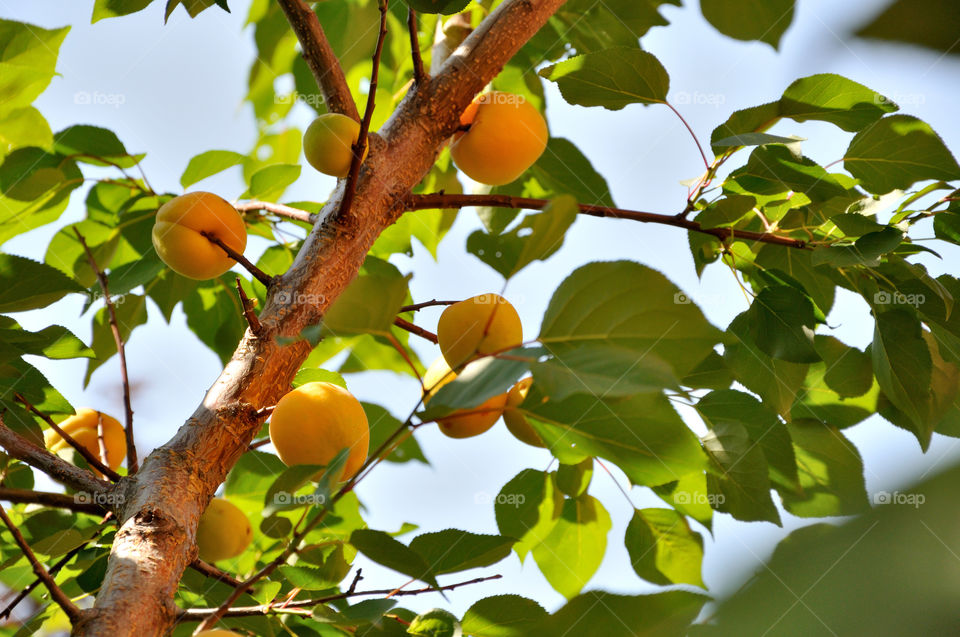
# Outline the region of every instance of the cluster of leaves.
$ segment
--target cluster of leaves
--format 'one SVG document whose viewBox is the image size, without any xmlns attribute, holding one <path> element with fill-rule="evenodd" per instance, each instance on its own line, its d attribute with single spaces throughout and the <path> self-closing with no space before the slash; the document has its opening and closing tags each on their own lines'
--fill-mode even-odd
<svg viewBox="0 0 960 637">
<path fill-rule="evenodd" d="M 588 493 L 595 464 L 609 463 L 662 499 L 664 506 L 635 509 L 622 539 L 636 574 L 651 584 L 702 587 L 703 538 L 694 525 L 710 530 L 715 510 L 740 520 L 780 522 L 779 507 L 797 517 L 845 516 L 868 510 L 861 458 L 842 431 L 876 414 L 911 432 L 925 450 L 934 432 L 960 436 L 960 320 L 952 307 L 960 282 L 947 274 L 935 278 L 910 258 L 928 250 L 910 239 L 912 228 L 931 219 L 938 239 L 960 245 L 959 165 L 930 127 L 863 85 L 832 74 L 795 81 L 777 101 L 736 112 L 710 137 L 715 158 L 695 191 L 688 212 L 701 229 L 728 228 L 728 239 L 691 232 L 690 246 L 698 272 L 719 260 L 742 278 L 754 302 L 723 331 L 711 324 L 682 291 L 655 269 L 629 261 L 590 263 L 570 274 L 552 294 L 536 344 L 482 362 L 441 389 L 419 415 L 422 422 L 479 405 L 530 372 L 534 386 L 521 408 L 558 462 L 556 471 L 522 470 L 502 488 L 494 503 L 498 536 L 453 529 L 398 540 L 416 529 L 407 523 L 394 532 L 367 528 L 357 496 L 350 492 L 327 511 L 331 485 L 308 483 L 317 467 L 286 469 L 275 455 L 251 450 L 234 465 L 223 491 L 258 527 L 251 550 L 222 566 L 239 575 L 257 571 L 284 550 L 294 529 L 324 515 L 296 555 L 236 602 L 245 607 L 286 599 L 321 599 L 311 614 L 229 618 L 223 624 L 260 635 L 444 635 L 461 631 L 477 636 L 561 634 L 575 624 L 612 634 L 683 634 L 708 598 L 685 589 L 631 596 L 584 590 L 605 555 L 612 525 L 604 504 Z M 100 289 L 75 231 L 80 232 L 109 278 L 124 338 L 146 321 L 149 299 L 168 321 L 178 306 L 201 341 L 225 361 L 245 329 L 231 274 L 205 283 L 188 280 L 163 267 L 149 240 L 154 210 L 172 195 L 155 193 L 144 178 L 131 175 L 142 160 L 107 129 L 76 125 L 54 134 L 32 103 L 53 77 L 57 50 L 67 32 L 0 20 L 0 41 L 17 43 L 4 52 L 0 91 L 0 241 L 57 220 L 73 191 L 90 179 L 84 219 L 57 232 L 42 262 L 0 253 L 0 312 L 11 313 L 47 307 L 68 294 L 86 294 L 90 311 Z M 519 93 L 543 108 L 543 81 L 555 82 L 570 104 L 610 108 L 667 103 L 670 77 L 653 55 L 639 48 L 639 37 L 664 21 L 659 0 L 617 0 L 599 4 L 569 0 L 494 82 L 495 88 Z M 408 213 L 378 239 L 360 273 L 319 324 L 301 335 L 317 344 L 294 383 L 343 378 L 320 367 L 337 353 L 348 352 L 338 371 L 411 370 L 393 346 L 409 338 L 392 325 L 401 307 L 410 301 L 409 278 L 387 259 L 412 250 L 412 236 L 434 254 L 454 214 L 435 210 Z M 258 53 L 247 92 L 261 133 L 249 153 L 215 149 L 191 158 L 180 180 L 184 188 L 227 169 L 241 167 L 248 198 L 276 201 L 299 176 L 300 132 L 283 124 L 297 100 L 323 112 L 318 90 L 277 3 L 256 0 L 249 11 Z M 553 255 L 577 216 L 577 204 L 614 205 L 605 180 L 570 141 L 552 137 L 545 154 L 520 180 L 494 193 L 551 199 L 542 213 L 481 209 L 484 228 L 469 236 L 466 249 L 508 279 L 532 262 Z M 567 604 L 551 615 L 533 600 L 507 594 L 479 600 L 460 618 L 416 616 L 389 597 L 356 602 L 339 592 L 357 554 L 434 587 L 442 576 L 529 555 Z M 49 415 L 71 414 L 73 408 L 23 356 L 89 357 L 87 378 L 116 352 L 105 310 L 91 311 L 94 336 L 89 347 L 59 325 L 31 333 L 6 316 L 0 319 L 0 387 L 6 424 L 39 442 L 42 424 L 12 397 L 18 393 Z M 95 594 L 103 580 L 113 530 L 88 515 L 13 507 L 11 515 L 39 556 L 52 561 L 73 553 L 55 578 L 68 595 Z M 374 0 L 340 0 L 315 7 L 359 103 L 369 71 L 378 13 Z M 722 33 L 776 44 L 789 22 L 793 2 L 704 2 L 701 11 Z M 386 121 L 412 77 L 403 5 L 392 3 L 373 125 Z M 827 122 L 853 135 L 839 174 L 802 155 L 799 140 L 767 132 L 781 120 Z M 876 323 L 873 341 L 864 351 L 831 337 L 825 327 L 839 286 L 865 299 Z M 251 213 L 248 230 L 272 242 L 256 264 L 270 275 L 286 271 L 299 248 L 303 225 Z M 500 3 L 410 0 L 421 15 L 420 44 L 428 64 L 439 15 L 465 9 L 475 23 Z M 184 608 L 218 606 L 234 591 L 229 585 L 186 571 L 175 601 Z M 445 152 L 417 190 L 461 192 L 456 171 Z M 365 404 L 373 449 L 403 424 L 382 406 Z M 22 582 L 31 567 L 3 534 L 0 582 Z M 3 458 L 2 486 L 31 489 L 34 475 L 25 465 Z M 97 0 L 94 20 L 143 9 L 150 1 Z M 391 462 L 427 461 L 415 439 L 409 436 L 385 458 Z M 796 241 L 795 247 L 736 239 L 739 231 L 767 233 Z M 46 606 L 19 630 L 26 635 L 48 620 L 63 622 L 55 606 Z M 675 405 L 693 406 L 707 432 L 698 437 L 682 419 Z M 727 161 L 748 148 L 748 159 L 709 190 Z M 264 286 L 242 277 L 246 294 L 264 301 Z M 293 92 L 276 95 L 277 79 L 293 79 Z M 214 2 L 182 2 L 193 16 Z M 317 202 L 291 202 L 316 213 Z"/>
</svg>

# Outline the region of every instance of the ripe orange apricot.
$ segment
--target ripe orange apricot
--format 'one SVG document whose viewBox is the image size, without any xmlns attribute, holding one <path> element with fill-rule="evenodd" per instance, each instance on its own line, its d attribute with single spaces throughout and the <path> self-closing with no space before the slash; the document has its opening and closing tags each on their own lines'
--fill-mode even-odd
<svg viewBox="0 0 960 637">
<path fill-rule="evenodd" d="M 303 147 L 306 160 L 319 172 L 341 178 L 347 178 L 353 157 L 352 146 L 358 142 L 361 124 L 348 116 L 336 113 L 328 113 L 319 116 L 308 126 L 303 137 Z M 362 161 L 367 156 L 369 145 L 364 150 Z"/>
<path fill-rule="evenodd" d="M 475 181 L 490 185 L 502 185 L 514 181 L 539 159 L 545 149 L 549 135 L 546 122 L 538 110 L 519 95 L 494 91 L 479 95 L 464 112 L 460 119 L 462 125 L 470 127 L 468 131 L 455 134 L 451 149 L 452 157 L 458 168 Z"/>
<path fill-rule="evenodd" d="M 235 263 L 221 248 L 208 240 L 200 232 L 206 232 L 218 238 L 238 253 L 242 253 L 246 247 L 247 235 L 243 219 L 233 206 L 217 195 L 207 192 L 193 192 L 176 197 L 159 208 L 152 232 L 153 244 L 161 260 L 176 272 L 189 278 L 202 280 L 214 278 L 229 270 Z"/>
<path fill-rule="evenodd" d="M 196 536 L 199 559 L 210 563 L 235 557 L 243 553 L 252 541 L 252 528 L 247 517 L 237 506 L 222 498 L 213 498 L 199 520 Z"/>
<path fill-rule="evenodd" d="M 106 451 L 107 465 L 115 471 L 122 463 L 126 453 L 126 441 L 124 428 L 116 419 L 89 408 L 81 408 L 73 415 L 58 424 L 61 429 L 96 457 L 100 459 L 98 425 L 102 420 L 103 434 Z M 44 434 L 45 446 L 54 454 L 73 447 L 53 429 L 47 429 Z"/>
<path fill-rule="evenodd" d="M 538 447 L 546 447 L 539 435 L 530 424 L 524 414 L 517 407 L 525 400 L 533 380 L 530 376 L 518 381 L 507 394 L 506 408 L 503 415 L 504 422 L 510 432 L 519 440 L 527 444 Z"/>
<path fill-rule="evenodd" d="M 482 434 L 493 426 L 499 418 L 507 401 L 507 393 L 492 397 L 478 406 L 468 409 L 459 410 L 437 421 L 442 433 L 452 438 L 465 438 Z M 436 359 L 427 370 L 423 378 L 424 388 L 431 393 L 425 397 L 424 404 L 428 403 L 431 396 L 444 385 L 454 380 L 457 374 L 452 371 L 445 359 L 441 356 Z"/>
<path fill-rule="evenodd" d="M 269 436 L 281 460 L 288 466 L 300 464 L 327 465 L 342 448 L 350 449 L 340 480 L 347 480 L 357 472 L 366 460 L 369 446 L 369 430 L 367 418 L 361 403 L 346 389 L 329 382 L 309 382 L 285 394 L 277 404 L 270 421 Z"/>
<path fill-rule="evenodd" d="M 437 330 L 438 343 L 444 358 L 452 368 L 456 368 L 473 358 L 518 346 L 522 343 L 522 325 L 516 309 L 504 298 L 495 294 L 485 294 L 472 297 L 449 306 L 443 312 L 439 320 Z"/>
</svg>

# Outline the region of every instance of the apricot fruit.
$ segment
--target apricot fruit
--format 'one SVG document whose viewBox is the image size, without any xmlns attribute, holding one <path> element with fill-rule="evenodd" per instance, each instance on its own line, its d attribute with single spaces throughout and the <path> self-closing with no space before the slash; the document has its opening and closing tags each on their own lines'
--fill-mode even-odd
<svg viewBox="0 0 960 637">
<path fill-rule="evenodd" d="M 507 394 L 505 393 L 493 397 L 473 408 L 455 411 L 451 414 L 437 420 L 441 432 L 452 438 L 465 438 L 475 436 L 483 433 L 491 428 L 499 418 L 507 402 Z M 441 356 L 436 359 L 427 370 L 423 379 L 424 389 L 429 392 L 424 400 L 425 406 L 429 401 L 431 396 L 443 386 L 454 380 L 458 375 L 451 370 L 445 359 Z"/>
<path fill-rule="evenodd" d="M 188 278 L 202 280 L 211 279 L 221 275 L 236 263 L 221 247 L 213 243 L 200 233 L 205 232 L 219 239 L 240 254 L 246 248 L 247 236 L 244 220 L 232 205 L 217 195 L 207 192 L 193 192 L 176 197 L 166 203 L 158 210 L 152 232 L 153 244 L 160 259 L 174 271 Z"/>
<path fill-rule="evenodd" d="M 89 408 L 82 408 L 77 410 L 76 414 L 67 418 L 58 424 L 61 429 L 96 457 L 102 460 L 99 445 L 98 424 L 102 419 L 103 435 L 106 451 L 106 465 L 115 470 L 121 465 L 126 453 L 126 441 L 124 428 L 119 421 L 105 414 Z M 73 447 L 55 430 L 49 429 L 44 432 L 45 447 L 55 454 Z"/>
<path fill-rule="evenodd" d="M 369 429 L 366 414 L 360 402 L 346 389 L 329 382 L 308 382 L 289 392 L 281 398 L 273 412 L 269 426 L 269 436 L 281 460 L 288 466 L 301 464 L 326 465 L 344 448 L 349 449 L 348 456 L 339 480 L 344 481 L 355 475 L 367 458 L 369 443 Z"/>
<path fill-rule="evenodd" d="M 503 415 L 504 422 L 511 434 L 519 440 L 527 444 L 538 447 L 546 447 L 539 435 L 530 424 L 523 412 L 516 408 L 526 399 L 533 379 L 529 377 L 520 380 L 511 388 L 507 394 L 506 408 Z"/>
<path fill-rule="evenodd" d="M 469 130 L 455 134 L 451 148 L 452 157 L 458 168 L 475 181 L 494 186 L 507 184 L 517 179 L 540 158 L 546 147 L 549 135 L 546 122 L 538 110 L 519 95 L 494 91 L 479 95 L 463 113 L 460 120 L 462 126 L 469 126 Z"/>
<path fill-rule="evenodd" d="M 211 563 L 235 557 L 243 553 L 252 541 L 252 527 L 247 517 L 237 506 L 223 498 L 213 498 L 200 518 L 196 534 L 199 559 Z"/>
<path fill-rule="evenodd" d="M 522 324 L 516 309 L 504 298 L 495 294 L 485 294 L 472 297 L 449 306 L 443 312 L 439 320 L 437 330 L 438 343 L 444 358 L 453 369 L 476 357 L 490 354 L 517 346 L 522 343 Z"/>
<path fill-rule="evenodd" d="M 336 113 L 328 113 L 319 116 L 308 126 L 303 137 L 303 147 L 306 160 L 319 172 L 340 178 L 344 178 L 348 176 L 353 157 L 352 147 L 359 140 L 360 124 L 348 116 Z M 364 150 L 362 161 L 366 158 L 369 149 L 369 145 Z"/>
</svg>

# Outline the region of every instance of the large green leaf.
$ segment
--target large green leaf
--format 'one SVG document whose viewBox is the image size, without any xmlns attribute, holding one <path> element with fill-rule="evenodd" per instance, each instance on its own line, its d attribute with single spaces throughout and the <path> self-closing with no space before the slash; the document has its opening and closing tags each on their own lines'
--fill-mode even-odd
<svg viewBox="0 0 960 637">
<path fill-rule="evenodd" d="M 518 595 L 499 595 L 478 600 L 467 610 L 462 619 L 462 628 L 465 634 L 475 637 L 526 637 L 533 628 L 547 617 L 546 611 L 535 601 Z"/>
<path fill-rule="evenodd" d="M 0 253 L 0 312 L 16 312 L 46 307 L 71 292 L 84 292 L 83 288 L 56 269 L 20 256 Z"/>
<path fill-rule="evenodd" d="M 447 529 L 442 531 L 422 534 L 412 539 L 409 548 L 424 558 L 433 573 L 438 575 L 466 570 L 490 565 L 500 561 L 509 555 L 516 540 L 512 538 L 493 535 L 482 535 L 456 529 Z"/>
<path fill-rule="evenodd" d="M 148 6 L 153 0 L 95 0 L 91 22 L 94 23 L 102 19 L 127 15 L 141 10 Z"/>
<path fill-rule="evenodd" d="M 496 396 L 504 394 L 528 369 L 530 360 L 535 359 L 536 353 L 525 355 L 528 350 L 516 349 L 506 354 L 511 358 L 488 357 L 475 361 L 468 365 L 451 381 L 442 386 L 436 393 L 430 397 L 429 406 L 419 416 L 424 419 L 431 419 L 441 417 L 459 409 L 467 409 L 475 407 Z"/>
<path fill-rule="evenodd" d="M 762 194 L 773 194 L 790 192 L 803 193 L 815 201 L 825 201 L 833 197 L 844 197 L 848 192 L 839 182 L 822 167 L 806 157 L 797 158 L 786 146 L 781 145 L 760 146 L 752 152 L 745 168 L 738 172 L 740 182 L 745 183 L 748 179 L 752 190 Z"/>
<path fill-rule="evenodd" d="M 39 355 L 52 359 L 65 359 L 81 357 L 91 357 L 95 354 L 78 338 L 66 328 L 58 325 L 51 325 L 35 333 L 21 328 L 14 320 L 7 317 L 0 317 L 0 358 L 6 359 L 8 355 L 15 358 L 27 354 Z"/>
<path fill-rule="evenodd" d="M 522 562 L 530 550 L 539 545 L 554 527 L 561 513 L 563 505 L 563 496 L 556 487 L 552 475 L 531 469 L 525 469 L 503 486 L 495 500 L 494 509 L 498 528 L 501 534 L 518 540 L 512 547 Z"/>
<path fill-rule="evenodd" d="M 943 54 L 960 54 L 956 44 L 956 31 L 954 27 L 960 20 L 960 6 L 952 0 L 895 0 L 886 6 L 885 10 L 873 17 L 871 21 L 857 29 L 856 36 L 922 46 Z"/>
<path fill-rule="evenodd" d="M 715 496 L 717 510 L 729 513 L 736 519 L 747 521 L 769 521 L 780 525 L 780 517 L 771 497 L 768 464 L 763 450 L 752 440 L 745 427 L 734 421 L 722 420 L 712 424 L 711 430 L 702 438 L 704 448 L 714 463 L 713 471 L 707 474 L 707 481 L 711 494 Z"/>
<path fill-rule="evenodd" d="M 421 555 L 384 532 L 370 529 L 356 529 L 350 536 L 350 543 L 368 558 L 386 567 L 414 578 L 419 579 L 435 587 L 438 585 L 430 566 Z"/>
<path fill-rule="evenodd" d="M 802 285 L 806 292 L 824 314 L 828 314 L 833 305 L 835 294 L 835 284 L 813 265 L 810 251 L 793 249 L 788 247 L 771 244 L 764 244 L 757 254 L 755 264 L 767 269 L 776 269 L 786 273 Z"/>
<path fill-rule="evenodd" d="M 0 159 L 16 147 L 31 146 L 51 151 L 53 143 L 53 136 L 49 125 L 41 113 L 33 107 L 29 106 L 15 109 L 0 115 Z"/>
<path fill-rule="evenodd" d="M 563 97 L 568 103 L 583 106 L 602 106 L 610 110 L 619 110 L 630 104 L 647 104 L 664 103 L 669 89 L 669 78 L 665 69 L 654 55 L 637 48 L 616 47 L 574 57 L 544 69 L 539 73 L 547 79 L 557 83 Z"/>
<path fill-rule="evenodd" d="M 921 323 L 913 313 L 902 309 L 894 309 L 877 314 L 873 343 L 871 347 L 874 373 L 881 388 L 888 399 L 913 423 L 914 432 L 925 449 L 932 432 L 929 426 L 932 364 L 930 352 L 922 336 Z"/>
<path fill-rule="evenodd" d="M 851 142 L 844 157 L 844 166 L 870 192 L 881 194 L 897 189 L 905 189 L 919 181 L 936 179 L 951 180 L 960 178 L 960 166 L 942 140 L 927 123 L 909 115 L 893 115 L 884 118 L 856 135 Z"/>
<path fill-rule="evenodd" d="M 543 628 L 533 634 L 539 637 L 562 635 L 572 627 L 582 626 L 582 633 L 607 637 L 683 637 L 687 635 L 688 628 L 709 598 L 703 595 L 678 590 L 648 595 L 627 596 L 600 591 L 587 592 L 571 600 L 553 615 Z"/>
<path fill-rule="evenodd" d="M 718 31 L 734 39 L 749 41 L 754 40 L 766 42 L 777 49 L 784 33 L 792 22 L 794 9 L 794 0 L 701 0 L 700 4 L 703 15 Z"/>
<path fill-rule="evenodd" d="M 192 157 L 180 178 L 180 184 L 185 189 L 199 181 L 232 167 L 246 163 L 248 159 L 245 155 L 232 151 L 224 150 L 209 150 Z"/>
<path fill-rule="evenodd" d="M 780 119 L 780 102 L 773 102 L 740 110 L 734 111 L 726 121 L 715 129 L 711 135 L 711 145 L 714 153 L 718 155 L 731 149 L 725 145 L 718 144 L 718 142 L 733 137 L 749 134 L 762 133 L 775 124 Z"/>
<path fill-rule="evenodd" d="M 375 449 L 403 424 L 382 406 L 364 402 L 362 405 L 366 414 L 369 426 L 369 449 Z M 402 442 L 394 447 L 392 451 L 386 456 L 385 461 L 400 463 L 417 460 L 427 465 L 427 461 L 419 445 L 412 435 L 401 436 Z"/>
<path fill-rule="evenodd" d="M 409 275 L 405 276 L 391 263 L 369 256 L 363 266 L 359 275 L 353 280 L 328 309 L 324 316 L 322 324 L 323 330 L 338 335 L 345 335 L 362 333 L 389 334 L 399 309 L 407 299 Z M 311 302 L 311 299 L 291 299 L 287 302 L 298 303 Z"/>
<path fill-rule="evenodd" d="M 625 543 L 634 569 L 640 577 L 656 584 L 689 584 L 705 588 L 701 575 L 701 566 L 703 554 L 703 540 L 700 534 L 692 531 L 685 517 L 672 509 L 649 508 L 636 510 L 626 530 Z"/>
<path fill-rule="evenodd" d="M 566 351 L 561 351 L 547 361 L 531 363 L 532 373 L 541 392 L 552 400 L 562 400 L 574 394 L 589 394 L 602 398 L 626 397 L 639 393 L 655 393 L 667 388 L 678 389 L 678 383 L 670 366 L 654 355 L 640 356 L 636 352 L 603 344 L 587 343 L 580 347 Z"/>
<path fill-rule="evenodd" d="M 814 333 L 817 322 L 817 311 L 810 298 L 789 284 L 763 288 L 754 300 L 749 311 L 754 332 L 754 340 L 759 348 L 770 357 L 797 363 L 810 363 L 820 361 L 820 356 L 813 347 Z"/>
<path fill-rule="evenodd" d="M 8 20 L 0 20 L 0 113 L 30 105 L 46 88 L 54 76 L 59 49 L 70 27 L 55 29 L 45 29 L 34 25 Z"/>
<path fill-rule="evenodd" d="M 533 556 L 542 573 L 553 588 L 569 599 L 577 595 L 592 577 L 599 567 L 606 550 L 607 535 L 612 527 L 611 518 L 599 500 L 584 494 L 577 498 L 567 499 L 564 503 L 561 515 L 550 532 L 539 545 L 533 548 Z"/>
<path fill-rule="evenodd" d="M 814 120 L 830 122 L 844 130 L 854 132 L 862 130 L 875 122 L 885 114 L 895 112 L 898 108 L 896 104 L 882 95 L 856 82 L 835 74 L 819 74 L 795 80 L 784 92 L 780 102 L 780 112 L 782 116 L 789 117 L 800 122 Z"/>
<path fill-rule="evenodd" d="M 61 155 L 73 157 L 82 162 L 100 166 L 115 165 L 123 167 L 130 167 L 135 165 L 144 155 L 130 155 L 115 133 L 105 128 L 88 125 L 74 125 L 55 133 L 54 138 L 54 149 Z"/>
<path fill-rule="evenodd" d="M 235 285 L 236 274 L 228 273 L 218 278 L 203 282 L 192 289 L 183 300 L 183 308 L 189 329 L 206 345 L 217 354 L 222 363 L 227 363 L 247 327 L 243 317 Z M 248 286 L 247 292 L 252 297 Z"/>
<path fill-rule="evenodd" d="M 720 333 L 704 317 L 700 310 L 675 286 L 659 272 L 630 261 L 591 263 L 576 270 L 557 288 L 544 315 L 539 340 L 553 352 L 560 352 L 590 343 L 600 343 L 628 349 L 638 353 L 638 358 L 650 353 L 668 363 L 679 377 L 685 375 L 710 352 L 719 339 Z"/>
</svg>

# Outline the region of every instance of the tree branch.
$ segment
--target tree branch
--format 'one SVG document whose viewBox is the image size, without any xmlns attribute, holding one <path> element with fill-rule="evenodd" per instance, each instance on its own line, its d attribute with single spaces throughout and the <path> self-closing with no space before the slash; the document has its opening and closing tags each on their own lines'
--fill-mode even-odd
<svg viewBox="0 0 960 637">
<path fill-rule="evenodd" d="M 255 301 L 249 299 L 242 287 L 241 280 L 238 276 L 236 279 L 236 286 L 241 303 L 243 316 L 244 316 L 249 326 L 252 333 L 258 337 L 263 333 L 263 328 L 254 310 Z"/>
<path fill-rule="evenodd" d="M 242 587 L 244 584 L 228 573 L 220 569 L 213 565 L 199 559 L 195 559 L 190 565 L 190 568 L 210 578 L 215 579 L 236 588 Z M 243 588 L 244 592 L 250 588 Z"/>
<path fill-rule="evenodd" d="M 125 345 L 121 336 L 114 303 L 110 295 L 107 276 L 97 263 L 83 236 L 74 225 L 73 230 L 82 246 L 88 261 L 97 278 L 104 296 L 104 300 L 108 313 L 111 330 L 119 358 L 125 413 L 125 427 L 126 451 L 128 474 L 135 474 L 138 469 L 138 461 L 134 438 L 133 419 L 133 413 L 130 396 L 130 386 L 125 351 Z M 104 456 L 104 464 L 107 464 L 107 460 Z"/>
<path fill-rule="evenodd" d="M 277 0 L 300 43 L 303 56 L 315 79 L 323 95 L 324 101 L 329 111 L 346 115 L 355 120 L 359 120 L 359 114 L 348 86 L 340 63 L 332 49 L 317 16 L 304 0 Z"/>
<path fill-rule="evenodd" d="M 241 213 L 253 211 L 264 211 L 293 220 L 311 224 L 315 223 L 317 216 L 304 210 L 281 204 L 256 200 L 234 204 L 234 208 Z"/>
<path fill-rule="evenodd" d="M 49 573 L 39 562 L 23 536 L 7 515 L 5 509 L 0 504 L 0 517 L 10 532 L 15 542 L 24 554 L 30 564 L 37 578 L 41 580 L 48 590 L 52 599 L 60 606 L 72 623 L 76 623 L 80 615 L 80 611 L 56 583 L 54 579 Z"/>
<path fill-rule="evenodd" d="M 44 492 L 22 489 L 0 487 L 0 501 L 22 504 L 37 504 L 47 507 L 59 508 L 84 513 L 102 515 L 107 511 L 104 507 L 87 497 L 50 492 Z"/>
<path fill-rule="evenodd" d="M 112 488 L 110 484 L 97 478 L 91 472 L 68 463 L 46 450 L 34 444 L 7 427 L 0 416 L 0 447 L 4 448 L 9 456 L 22 461 L 42 471 L 55 480 L 75 489 L 92 495 L 106 493 Z"/>
<path fill-rule="evenodd" d="M 433 298 L 432 300 L 424 302 L 403 306 L 399 309 L 398 313 L 415 312 L 428 307 L 453 305 L 459 301 L 439 301 Z"/>
<path fill-rule="evenodd" d="M 411 6 L 408 10 L 408 18 L 407 22 L 410 37 L 411 51 L 411 56 L 413 64 L 414 78 L 414 82 L 419 85 L 423 83 L 427 78 L 420 48 L 418 21 L 416 12 Z"/>
<path fill-rule="evenodd" d="M 226 612 L 222 617 L 244 617 L 268 615 L 274 613 L 293 612 L 302 609 L 306 609 L 330 602 L 354 597 L 385 596 L 395 597 L 420 595 L 426 593 L 445 591 L 479 583 L 500 579 L 503 575 L 498 574 L 490 576 L 481 577 L 448 585 L 437 587 L 430 586 L 418 589 L 407 590 L 397 589 L 385 589 L 361 591 L 355 591 L 352 585 L 348 591 L 320 598 L 288 602 L 281 607 L 273 606 L 269 604 L 260 606 L 235 607 Z M 182 622 L 203 620 L 213 614 L 217 609 L 207 608 L 184 610 L 179 614 L 178 621 Z"/>
<path fill-rule="evenodd" d="M 102 459 L 82 445 L 66 432 L 47 414 L 39 410 L 20 394 L 13 395 L 17 401 L 24 405 L 27 409 L 41 418 L 65 441 L 83 457 L 89 465 L 111 480 L 118 481 L 121 476 L 104 463 Z"/>
<path fill-rule="evenodd" d="M 396 317 L 394 320 L 394 325 L 413 334 L 421 337 L 435 344 L 439 343 L 437 335 L 402 318 Z"/>
<path fill-rule="evenodd" d="M 730 238 L 751 240 L 801 249 L 807 248 L 807 241 L 765 232 L 755 232 L 725 227 L 703 228 L 699 222 L 674 215 L 636 211 L 579 203 L 580 213 L 591 216 L 624 219 L 672 226 L 716 237 L 721 240 Z M 536 199 L 493 194 L 483 195 L 461 195 L 440 193 L 407 195 L 405 206 L 407 210 L 414 210 L 438 208 L 457 208 L 473 206 L 490 206 L 523 209 L 543 209 L 551 202 L 546 199 Z"/>
</svg>

